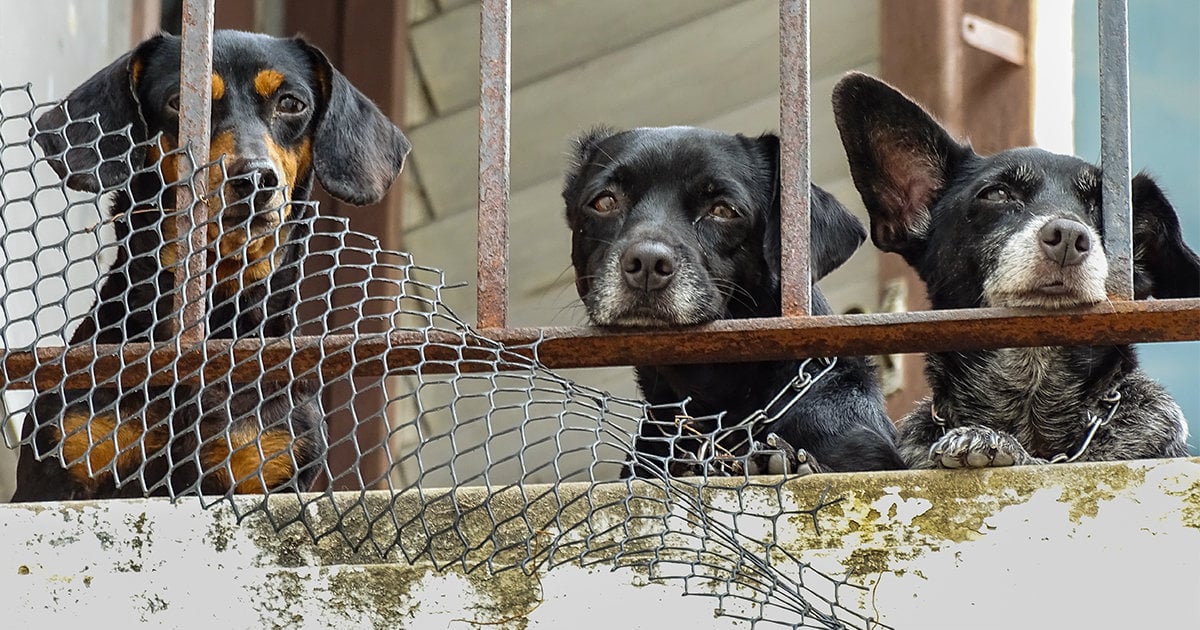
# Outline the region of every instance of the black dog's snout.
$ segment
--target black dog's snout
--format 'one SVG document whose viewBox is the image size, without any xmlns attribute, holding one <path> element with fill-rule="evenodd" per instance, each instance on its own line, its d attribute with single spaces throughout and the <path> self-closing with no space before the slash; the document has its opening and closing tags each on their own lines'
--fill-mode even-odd
<svg viewBox="0 0 1200 630">
<path fill-rule="evenodd" d="M 1084 225 L 1076 221 L 1068 219 L 1055 219 L 1046 223 L 1039 232 L 1040 243 L 1043 251 L 1047 257 L 1063 266 L 1077 265 L 1085 259 L 1091 246 L 1089 231 Z"/>
<path fill-rule="evenodd" d="M 671 282 L 675 271 L 675 261 L 672 249 L 663 242 L 648 240 L 635 242 L 626 248 L 621 257 L 620 263 L 625 282 L 634 289 L 650 291 L 661 290 Z"/>
<path fill-rule="evenodd" d="M 279 176 L 273 164 L 265 160 L 251 160 L 238 163 L 228 170 L 229 177 L 228 183 L 237 198 L 228 201 L 245 201 L 256 193 L 265 192 L 269 193 L 279 186 Z"/>
</svg>

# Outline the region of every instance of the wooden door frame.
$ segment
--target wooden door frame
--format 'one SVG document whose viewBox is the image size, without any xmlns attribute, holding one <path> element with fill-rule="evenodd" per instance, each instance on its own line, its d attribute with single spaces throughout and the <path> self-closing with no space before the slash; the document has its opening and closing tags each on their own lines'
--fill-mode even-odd
<svg viewBox="0 0 1200 630">
<path fill-rule="evenodd" d="M 880 0 L 881 77 L 925 106 L 956 136 L 970 141 L 976 151 L 985 154 L 1033 143 L 1033 76 L 1030 63 L 1034 0 Z M 1026 63 L 1021 67 L 966 44 L 962 36 L 962 20 L 969 13 L 1011 28 L 1024 37 Z M 901 389 L 888 398 L 888 411 L 893 419 L 900 419 L 928 394 L 922 355 L 907 355 L 902 363 Z M 909 311 L 929 309 L 924 284 L 897 254 L 881 253 L 879 260 L 880 291 L 894 282 L 904 283 Z"/>
</svg>

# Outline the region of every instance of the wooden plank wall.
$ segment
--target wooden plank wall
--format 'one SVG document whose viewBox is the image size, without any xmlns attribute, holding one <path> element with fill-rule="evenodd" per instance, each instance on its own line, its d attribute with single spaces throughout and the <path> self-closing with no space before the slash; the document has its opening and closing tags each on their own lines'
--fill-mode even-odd
<svg viewBox="0 0 1200 630">
<path fill-rule="evenodd" d="M 516 0 L 512 25 L 512 189 L 510 219 L 510 326 L 583 324 L 569 264 L 569 233 L 565 225 L 560 189 L 571 137 L 599 123 L 620 127 L 688 124 L 750 134 L 778 130 L 778 0 L 605 0 Z M 477 195 L 478 89 L 478 3 L 468 0 L 409 0 L 411 66 L 405 130 L 415 145 L 404 187 L 405 246 L 419 264 L 444 269 L 448 281 L 473 284 L 475 277 L 475 208 Z M 813 181 L 831 191 L 865 220 L 861 202 L 850 180 L 828 98 L 840 74 L 852 69 L 879 72 L 879 2 L 875 0 L 813 1 L 812 6 Z M 868 245 L 822 283 L 836 308 L 876 310 L 878 267 L 876 251 Z M 629 367 L 569 372 L 570 378 L 620 395 L 637 396 Z M 442 293 L 459 316 L 475 321 L 475 290 L 471 286 Z M 397 454 L 415 446 L 415 434 L 395 438 Z M 455 438 L 486 439 L 461 424 Z M 411 482 L 412 470 L 398 475 L 401 482 Z M 396 408 L 400 421 L 408 412 Z"/>
</svg>

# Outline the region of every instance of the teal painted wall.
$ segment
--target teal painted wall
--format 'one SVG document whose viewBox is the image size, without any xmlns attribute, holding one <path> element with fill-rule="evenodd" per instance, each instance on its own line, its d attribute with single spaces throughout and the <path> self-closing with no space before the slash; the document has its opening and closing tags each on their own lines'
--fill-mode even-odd
<svg viewBox="0 0 1200 630">
<path fill-rule="evenodd" d="M 1200 2 L 1173 0 L 1129 0 L 1129 45 L 1131 96 L 1131 158 L 1134 171 L 1144 170 L 1157 177 L 1179 214 L 1186 239 L 1193 249 L 1200 249 Z M 1076 0 L 1074 21 L 1075 71 L 1075 150 L 1080 157 L 1098 162 L 1100 155 L 1099 125 L 1097 8 L 1095 0 Z M 1200 453 L 1200 342 L 1139 345 L 1139 353 L 1144 369 L 1166 386 L 1182 407 L 1190 423 L 1190 443 L 1193 453 Z"/>
</svg>

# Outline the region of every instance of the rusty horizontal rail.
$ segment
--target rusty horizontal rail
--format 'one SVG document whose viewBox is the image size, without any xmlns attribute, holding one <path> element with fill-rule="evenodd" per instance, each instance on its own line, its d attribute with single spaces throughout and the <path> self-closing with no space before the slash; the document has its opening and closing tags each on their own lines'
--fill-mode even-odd
<svg viewBox="0 0 1200 630">
<path fill-rule="evenodd" d="M 956 351 L 1048 345 L 1103 345 L 1200 340 L 1200 299 L 1122 302 L 1064 312 L 1044 313 L 1006 309 L 977 309 L 722 321 L 689 329 L 610 332 L 584 327 L 494 329 L 462 334 L 408 331 L 366 336 L 336 335 L 273 340 L 212 341 L 177 355 L 171 347 L 136 344 L 91 348 L 71 348 L 63 358 L 61 347 L 6 353 L 1 360 L 10 383 L 47 388 L 65 380 L 67 387 L 93 387 L 111 383 L 170 385 L 197 377 L 202 370 L 208 381 L 228 376 L 238 381 L 296 379 L 320 375 L 327 381 L 349 374 L 368 377 L 412 371 L 415 366 L 427 374 L 525 369 L 536 354 L 542 365 L 553 368 L 764 360 L 817 356 Z M 159 371 L 178 359 L 174 371 Z"/>
</svg>

